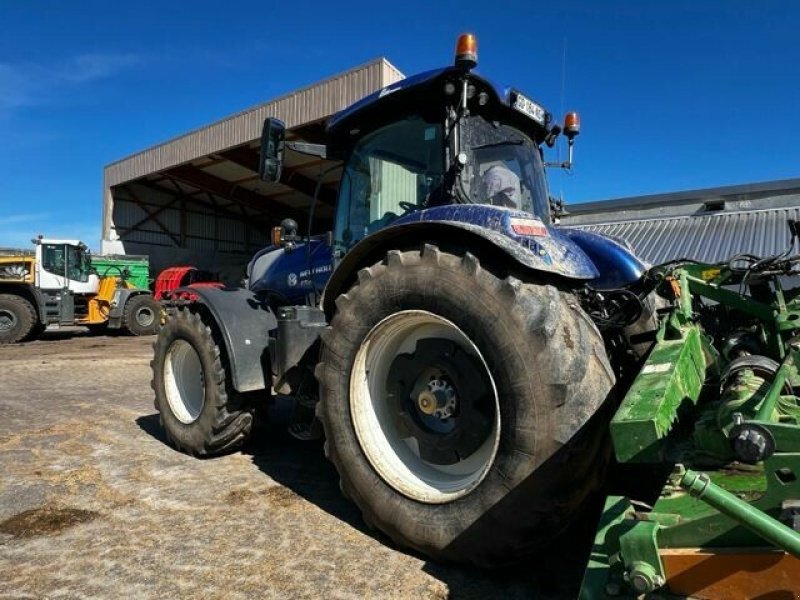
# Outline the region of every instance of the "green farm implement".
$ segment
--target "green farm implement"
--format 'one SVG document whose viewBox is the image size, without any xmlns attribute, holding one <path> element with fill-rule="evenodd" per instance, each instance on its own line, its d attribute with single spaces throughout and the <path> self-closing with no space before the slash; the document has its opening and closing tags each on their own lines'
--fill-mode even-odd
<svg viewBox="0 0 800 600">
<path fill-rule="evenodd" d="M 638 492 L 640 497 L 608 495 L 581 591 L 581 600 L 634 596 L 655 592 L 702 598 L 753 598 L 758 597 L 795 598 L 800 591 L 800 492 L 800 335 L 800 290 L 783 288 L 799 261 L 786 255 L 765 259 L 741 255 L 724 264 L 710 265 L 686 262 L 651 270 L 649 274 L 671 306 L 663 312 L 655 344 L 609 425 L 620 472 L 640 480 L 661 473 L 660 483 Z"/>
</svg>

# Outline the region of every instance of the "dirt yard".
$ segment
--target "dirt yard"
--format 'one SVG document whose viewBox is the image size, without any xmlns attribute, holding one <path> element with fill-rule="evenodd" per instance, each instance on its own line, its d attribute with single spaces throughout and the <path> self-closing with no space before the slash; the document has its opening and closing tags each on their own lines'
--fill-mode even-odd
<svg viewBox="0 0 800 600">
<path fill-rule="evenodd" d="M 153 409 L 149 364 L 152 338 L 92 337 L 77 328 L 46 333 L 41 341 L 0 348 L 0 598 L 567 598 L 574 595 L 581 571 L 562 567 L 575 557 L 552 558 L 553 565 L 537 571 L 527 565 L 512 572 L 492 573 L 436 564 L 393 547 L 387 539 L 365 526 L 356 507 L 340 496 L 335 469 L 324 459 L 320 444 L 295 441 L 276 423 L 242 453 L 201 461 L 179 453 L 166 444 Z"/>
</svg>

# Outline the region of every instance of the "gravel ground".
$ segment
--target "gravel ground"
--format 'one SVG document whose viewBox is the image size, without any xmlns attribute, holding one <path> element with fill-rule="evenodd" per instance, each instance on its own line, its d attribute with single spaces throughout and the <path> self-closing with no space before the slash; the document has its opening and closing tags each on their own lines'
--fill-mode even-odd
<svg viewBox="0 0 800 600">
<path fill-rule="evenodd" d="M 513 571 L 492 573 L 438 564 L 397 549 L 383 536 L 366 528 L 356 507 L 340 496 L 335 469 L 324 459 L 319 443 L 293 441 L 277 423 L 243 452 L 211 460 L 196 460 L 167 446 L 153 408 L 149 364 L 152 338 L 94 337 L 77 328 L 45 333 L 41 341 L 0 348 L 0 598 L 569 598 L 575 594 L 582 559 L 569 554 L 552 554 L 545 564 L 525 565 Z"/>
</svg>

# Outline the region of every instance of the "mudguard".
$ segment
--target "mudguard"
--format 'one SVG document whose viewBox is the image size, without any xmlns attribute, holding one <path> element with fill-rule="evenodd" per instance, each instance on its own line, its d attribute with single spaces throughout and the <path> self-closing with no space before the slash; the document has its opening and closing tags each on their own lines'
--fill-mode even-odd
<svg viewBox="0 0 800 600">
<path fill-rule="evenodd" d="M 108 319 L 108 329 L 118 329 L 122 327 L 122 321 L 125 307 L 128 301 L 132 296 L 151 293 L 147 290 L 136 288 L 117 288 L 114 292 L 111 303 L 111 307 Z"/>
<path fill-rule="evenodd" d="M 187 293 L 197 297 L 197 301 L 206 307 L 218 326 L 225 344 L 229 360 L 232 384 L 236 390 L 243 393 L 267 388 L 272 382 L 265 378 L 265 373 L 270 373 L 269 333 L 277 328 L 277 320 L 269 306 L 249 290 L 236 288 L 185 287 L 174 291 L 175 294 Z"/>
<path fill-rule="evenodd" d="M 528 213 L 483 205 L 449 205 L 425 210 L 402 217 L 390 226 L 369 235 L 353 247 L 345 256 L 335 270 L 325 290 L 322 304 L 327 315 L 333 312 L 333 300 L 352 283 L 358 270 L 364 266 L 381 260 L 387 249 L 417 247 L 427 241 L 434 243 L 452 243 L 468 249 L 479 258 L 495 257 L 501 260 L 511 260 L 528 269 L 587 283 L 597 280 L 602 274 L 579 245 L 563 234 L 561 230 L 545 224 Z"/>
</svg>

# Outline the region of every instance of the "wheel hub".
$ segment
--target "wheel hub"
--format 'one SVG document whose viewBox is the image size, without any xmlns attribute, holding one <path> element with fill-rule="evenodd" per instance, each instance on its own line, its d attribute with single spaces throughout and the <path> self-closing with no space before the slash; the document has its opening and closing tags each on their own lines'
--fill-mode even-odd
<svg viewBox="0 0 800 600">
<path fill-rule="evenodd" d="M 205 383 L 203 366 L 197 351 L 190 343 L 182 339 L 178 339 L 173 342 L 167 352 L 164 367 L 164 380 L 166 397 L 172 413 L 179 421 L 185 424 L 192 424 L 200 415 L 205 403 Z"/>
<path fill-rule="evenodd" d="M 138 324 L 144 327 L 150 326 L 153 322 L 155 318 L 153 311 L 147 307 L 142 307 L 137 313 L 135 318 Z"/>
<path fill-rule="evenodd" d="M 454 415 L 457 407 L 457 397 L 453 386 L 444 380 L 433 378 L 427 385 L 426 389 L 419 394 L 417 400 L 417 405 L 420 411 L 427 415 L 436 417 L 441 420 L 447 419 Z"/>
<path fill-rule="evenodd" d="M 11 311 L 5 310 L 0 310 L 0 331 L 6 331 L 11 330 L 14 326 L 16 322 L 15 315 Z"/>
</svg>

